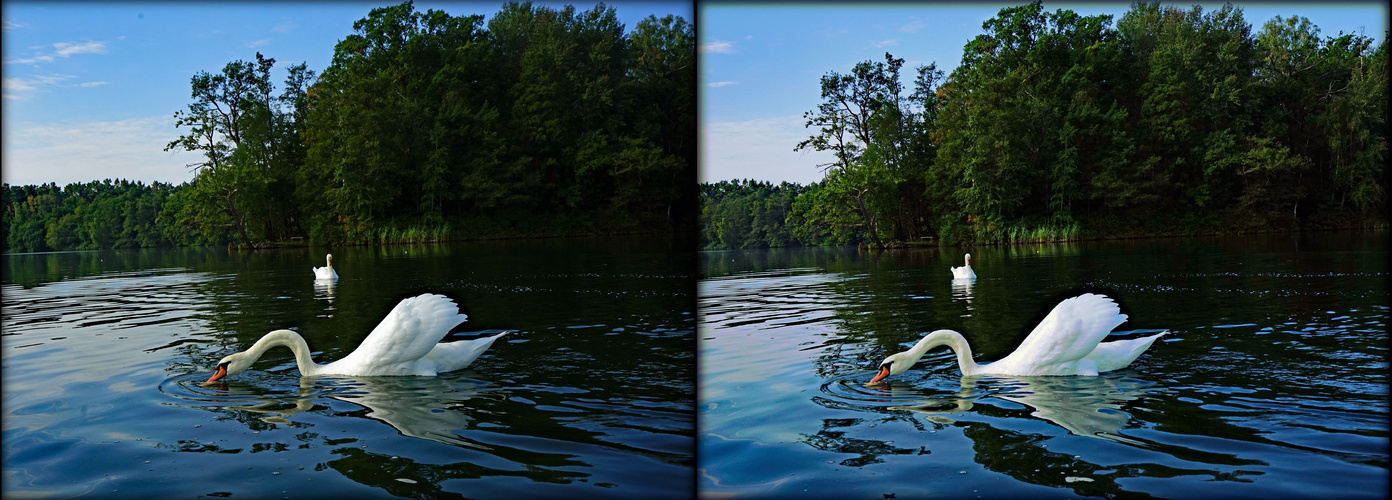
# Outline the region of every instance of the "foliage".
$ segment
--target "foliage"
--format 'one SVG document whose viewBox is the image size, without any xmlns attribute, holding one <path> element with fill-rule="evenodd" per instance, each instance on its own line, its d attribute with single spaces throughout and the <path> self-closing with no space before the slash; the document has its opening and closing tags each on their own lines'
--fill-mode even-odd
<svg viewBox="0 0 1392 500">
<path fill-rule="evenodd" d="M 168 222 L 159 218 L 160 208 L 172 197 L 176 197 L 183 187 L 157 182 L 148 186 L 138 182 L 106 180 L 83 183 L 74 183 L 61 188 L 52 183 L 38 186 L 3 186 L 5 252 L 33 252 L 59 250 L 155 247 L 172 244 L 169 235 L 175 232 Z"/>
<path fill-rule="evenodd" d="M 766 182 L 744 180 L 702 185 L 699 239 L 702 248 L 751 248 L 780 247 L 807 244 L 823 244 L 820 240 L 803 238 L 795 235 L 797 229 L 786 222 L 795 210 L 793 204 L 795 199 L 802 199 L 812 188 L 786 182 L 776 185 Z"/>
<path fill-rule="evenodd" d="M 694 175 L 694 31 L 681 18 L 649 16 L 627 37 L 613 10 L 602 5 L 588 11 L 534 7 L 529 3 L 508 2 L 484 27 L 483 16 L 452 17 L 440 11 L 415 12 L 410 3 L 376 9 L 354 25 L 354 33 L 336 45 L 334 61 L 311 89 L 305 130 L 308 152 L 299 180 L 299 198 L 309 210 L 310 236 L 316 240 L 370 241 L 384 220 L 412 219 L 433 227 L 448 219 L 520 213 L 555 217 L 565 213 L 620 213 L 610 222 L 617 227 L 686 225 L 695 201 L 688 193 Z"/>
<path fill-rule="evenodd" d="M 540 236 L 681 230 L 695 226 L 695 28 L 683 18 L 647 16 L 628 34 L 613 9 L 600 4 L 588 11 L 509 2 L 485 24 L 483 15 L 453 16 L 434 10 L 419 12 L 408 2 L 371 10 L 335 48 L 331 64 L 318 77 L 303 64 L 289 66 L 279 90 L 271 78 L 276 61 L 257 52 L 253 61 L 233 60 L 217 72 L 199 71 L 190 80 L 191 104 L 173 115 L 182 134 L 165 148 L 198 153 L 193 180 L 180 186 L 119 187 L 78 198 L 52 186 L 6 187 L 4 230 L 7 249 L 24 251 L 125 246 L 219 244 L 259 247 L 303 237 L 314 243 L 393 243 L 480 237 Z"/>
<path fill-rule="evenodd" d="M 833 71 L 821 78 L 822 102 L 805 116 L 814 135 L 796 146 L 833 152 L 824 179 L 799 193 L 785 222 L 803 245 L 867 241 L 880 248 L 931 236 L 958 243 L 1050 241 L 1089 237 L 1375 225 L 1386 226 L 1386 120 L 1388 76 L 1386 46 L 1356 33 L 1321 38 L 1318 28 L 1302 17 L 1273 18 L 1255 33 L 1232 4 L 1210 11 L 1137 3 L 1112 26 L 1112 16 L 1081 16 L 1067 10 L 1048 12 L 1037 2 L 1000 10 L 965 47 L 961 63 L 945 80 L 929 66 L 920 68 L 915 91 L 904 99 L 898 81 L 900 60 L 886 53 L 884 62 L 861 61 L 846 76 Z M 747 246 L 749 233 L 731 232 L 738 224 L 720 226 L 725 233 L 703 240 L 707 246 Z M 746 201 L 727 198 L 706 207 L 734 207 Z"/>
<path fill-rule="evenodd" d="M 804 233 L 811 234 L 812 226 L 845 228 L 849 213 L 857 218 L 862 234 L 876 247 L 884 248 L 886 240 L 917 236 L 917 226 L 911 222 L 924 216 L 918 204 L 899 203 L 901 187 L 914 187 L 921 191 L 924 173 L 932 164 L 935 150 L 928 138 L 926 124 L 936 116 L 938 101 L 933 87 L 942 77 L 934 65 L 919 67 L 915 93 L 905 97 L 899 73 L 904 61 L 886 52 L 884 62 L 861 61 L 846 76 L 831 71 L 821 79 L 822 102 L 816 110 L 805 113 L 807 127 L 817 127 L 817 134 L 799 143 L 795 150 L 831 151 L 837 160 L 822 166 L 827 175 L 816 195 L 818 203 L 798 212 Z"/>
</svg>

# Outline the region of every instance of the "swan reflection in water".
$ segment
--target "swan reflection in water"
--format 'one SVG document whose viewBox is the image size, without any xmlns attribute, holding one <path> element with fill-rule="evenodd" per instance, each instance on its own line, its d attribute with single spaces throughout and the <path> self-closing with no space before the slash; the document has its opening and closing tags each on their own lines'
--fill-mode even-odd
<svg viewBox="0 0 1392 500">
<path fill-rule="evenodd" d="M 1096 438 L 1138 446 L 1146 444 L 1120 434 L 1133 419 L 1126 409 L 1128 403 L 1148 395 L 1155 384 L 1124 373 L 1113 372 L 1091 377 L 1010 376 L 986 375 L 960 377 L 960 391 L 949 396 L 923 398 L 924 390 L 916 387 L 892 385 L 886 388 L 894 400 L 910 402 L 914 404 L 890 406 L 889 410 L 905 410 L 928 415 L 929 420 L 941 423 L 951 423 L 947 415 L 973 410 L 977 401 L 989 397 L 1024 405 L 1032 409 L 1031 416 L 1053 423 L 1076 435 Z M 980 413 L 999 413 L 1006 410 L 983 404 Z"/>
<path fill-rule="evenodd" d="M 457 435 L 453 431 L 471 428 L 475 419 L 469 412 L 475 398 L 488 398 L 493 384 L 465 378 L 437 377 L 363 377 L 334 376 L 330 377 L 300 377 L 298 390 L 294 393 L 269 393 L 255 386 L 241 383 L 230 383 L 218 390 L 235 403 L 226 405 L 226 409 L 259 414 L 262 422 L 289 426 L 292 415 L 324 407 L 316 403 L 326 397 L 356 405 L 368 410 L 364 416 L 386 423 L 406 436 L 452 445 L 487 450 L 491 448 Z"/>
<path fill-rule="evenodd" d="M 971 304 L 973 297 L 973 288 L 977 278 L 969 278 L 967 279 L 954 279 L 951 281 L 952 295 L 953 300 L 964 300 L 968 305 L 968 310 L 972 309 Z"/>
<path fill-rule="evenodd" d="M 325 308 L 326 314 L 319 317 L 331 317 L 335 308 L 333 304 L 335 299 L 335 287 L 338 280 L 317 280 L 313 282 L 314 290 L 314 300 L 325 300 L 329 305 Z"/>
</svg>

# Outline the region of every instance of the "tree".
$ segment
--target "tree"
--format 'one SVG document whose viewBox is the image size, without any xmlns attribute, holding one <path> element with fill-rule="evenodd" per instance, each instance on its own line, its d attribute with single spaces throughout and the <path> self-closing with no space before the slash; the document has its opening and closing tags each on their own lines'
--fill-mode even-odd
<svg viewBox="0 0 1392 500">
<path fill-rule="evenodd" d="M 1123 77 L 1117 70 L 1124 58 L 1116 33 L 1110 29 L 1110 16 L 1079 16 L 1070 11 L 1045 12 L 1038 3 L 1004 9 L 983 24 L 984 33 L 965 45 L 963 60 L 944 86 L 943 104 L 936 127 L 940 135 L 938 166 L 931 177 L 941 186 L 937 190 L 944 202 L 939 232 L 951 231 L 963 218 L 975 235 L 990 234 L 1011 220 L 1043 217 L 1062 224 L 1072 220 L 1075 201 L 1088 199 L 1085 178 L 1110 190 L 1124 186 L 1125 153 L 1129 148 L 1122 126 L 1128 114 L 1120 103 Z M 1114 204 L 1127 198 L 1111 198 Z"/>
<path fill-rule="evenodd" d="M 865 61 L 857 64 L 847 76 L 831 71 L 821 78 L 821 101 L 816 110 L 804 113 L 807 127 L 817 127 L 817 134 L 799 143 L 793 150 L 832 151 L 835 162 L 820 165 L 827 173 L 818 199 L 836 205 L 836 209 L 857 214 L 866 235 L 876 248 L 886 248 L 880 224 L 888 215 L 894 213 L 906 155 L 913 141 L 911 134 L 922 129 L 914 126 L 914 115 L 903 95 L 899 72 L 904 61 L 886 52 L 884 62 Z M 829 217 L 834 210 L 810 210 L 803 213 L 817 217 Z M 816 218 L 807 222 L 816 224 Z"/>
<path fill-rule="evenodd" d="M 197 173 L 190 192 L 193 203 L 181 206 L 191 211 L 175 218 L 190 224 L 230 225 L 243 246 L 257 246 L 266 240 L 282 236 L 289 231 L 282 222 L 292 219 L 291 199 L 281 198 L 289 190 L 285 185 L 292 170 L 286 165 L 298 165 L 297 133 L 293 128 L 294 121 L 285 119 L 281 103 L 298 104 L 300 98 L 290 95 L 275 99 L 269 73 L 275 61 L 257 52 L 255 62 L 235 61 L 228 63 L 219 74 L 200 72 L 191 78 L 191 95 L 194 101 L 188 108 L 175 113 L 176 127 L 189 127 L 189 132 L 168 144 L 165 149 L 202 152 L 205 160 L 189 164 Z M 302 65 L 292 68 L 288 90 L 298 90 L 312 75 Z M 273 185 L 276 196 L 270 196 Z"/>
</svg>

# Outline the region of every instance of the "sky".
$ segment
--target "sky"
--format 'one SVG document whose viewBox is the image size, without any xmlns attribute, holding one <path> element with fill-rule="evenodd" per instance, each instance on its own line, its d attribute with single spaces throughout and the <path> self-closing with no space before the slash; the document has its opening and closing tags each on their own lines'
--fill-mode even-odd
<svg viewBox="0 0 1392 500">
<path fill-rule="evenodd" d="M 906 61 L 901 72 L 907 91 L 911 91 L 914 68 L 931 63 L 948 75 L 959 64 L 964 44 L 983 32 L 980 26 L 1002 8 L 1026 2 L 896 3 L 847 6 L 832 3 L 739 5 L 727 2 L 709 2 L 698 5 L 701 118 L 700 182 L 740 179 L 807 184 L 821 180 L 823 173 L 817 165 L 833 161 L 829 152 L 794 152 L 795 145 L 812 134 L 802 115 L 820 104 L 820 77 L 831 71 L 846 74 L 856 63 L 867 60 L 882 61 L 886 51 Z M 1297 15 L 1309 18 L 1324 37 L 1357 32 L 1374 39 L 1374 46 L 1386 37 L 1388 11 L 1384 2 L 1309 3 L 1237 2 L 1255 35 L 1269 19 Z M 1111 14 L 1115 23 L 1130 7 L 1130 2 L 1046 2 L 1042 3 L 1045 10 L 1068 9 L 1083 15 Z M 1205 12 L 1222 7 L 1222 3 L 1201 3 Z M 1197 2 L 1165 3 L 1187 8 Z"/>
<path fill-rule="evenodd" d="M 3 21 L 3 51 L 3 86 L 1 96 L 0 177 L 9 184 L 69 183 L 122 178 L 136 181 L 182 183 L 194 177 L 186 165 L 200 161 L 197 152 L 164 152 L 165 146 L 187 130 L 174 127 L 173 114 L 191 104 L 190 77 L 201 71 L 215 73 L 234 60 L 253 61 L 257 52 L 277 60 L 271 76 L 279 92 L 288 66 L 303 62 L 318 75 L 330 63 L 336 43 L 352 33 L 352 25 L 375 8 L 397 4 L 391 1 L 211 2 L 4 2 L 0 17 Z M 694 22 L 691 2 L 650 2 L 619 0 L 607 2 L 630 32 L 645 16 L 674 14 Z M 455 16 L 480 14 L 491 17 L 504 3 L 416 1 L 415 11 L 441 10 Z M 566 2 L 534 1 L 533 5 L 563 6 Z M 596 3 L 573 3 L 579 11 L 591 9 Z"/>
</svg>

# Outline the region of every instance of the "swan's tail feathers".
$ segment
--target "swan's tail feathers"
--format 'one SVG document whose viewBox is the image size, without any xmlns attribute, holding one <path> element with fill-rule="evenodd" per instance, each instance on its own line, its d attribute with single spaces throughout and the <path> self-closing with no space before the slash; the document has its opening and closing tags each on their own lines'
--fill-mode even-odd
<svg viewBox="0 0 1392 500">
<path fill-rule="evenodd" d="M 437 344 L 423 359 L 436 363 L 437 372 L 446 372 L 458 370 L 465 368 L 478 358 L 497 340 L 511 332 L 507 331 L 492 336 L 476 339 L 451 342 Z"/>
<path fill-rule="evenodd" d="M 1165 331 L 1151 336 L 1133 339 L 1107 342 L 1100 343 L 1088 357 L 1096 361 L 1098 372 L 1104 372 L 1125 368 L 1149 348 L 1153 343 L 1169 331 Z"/>
</svg>

